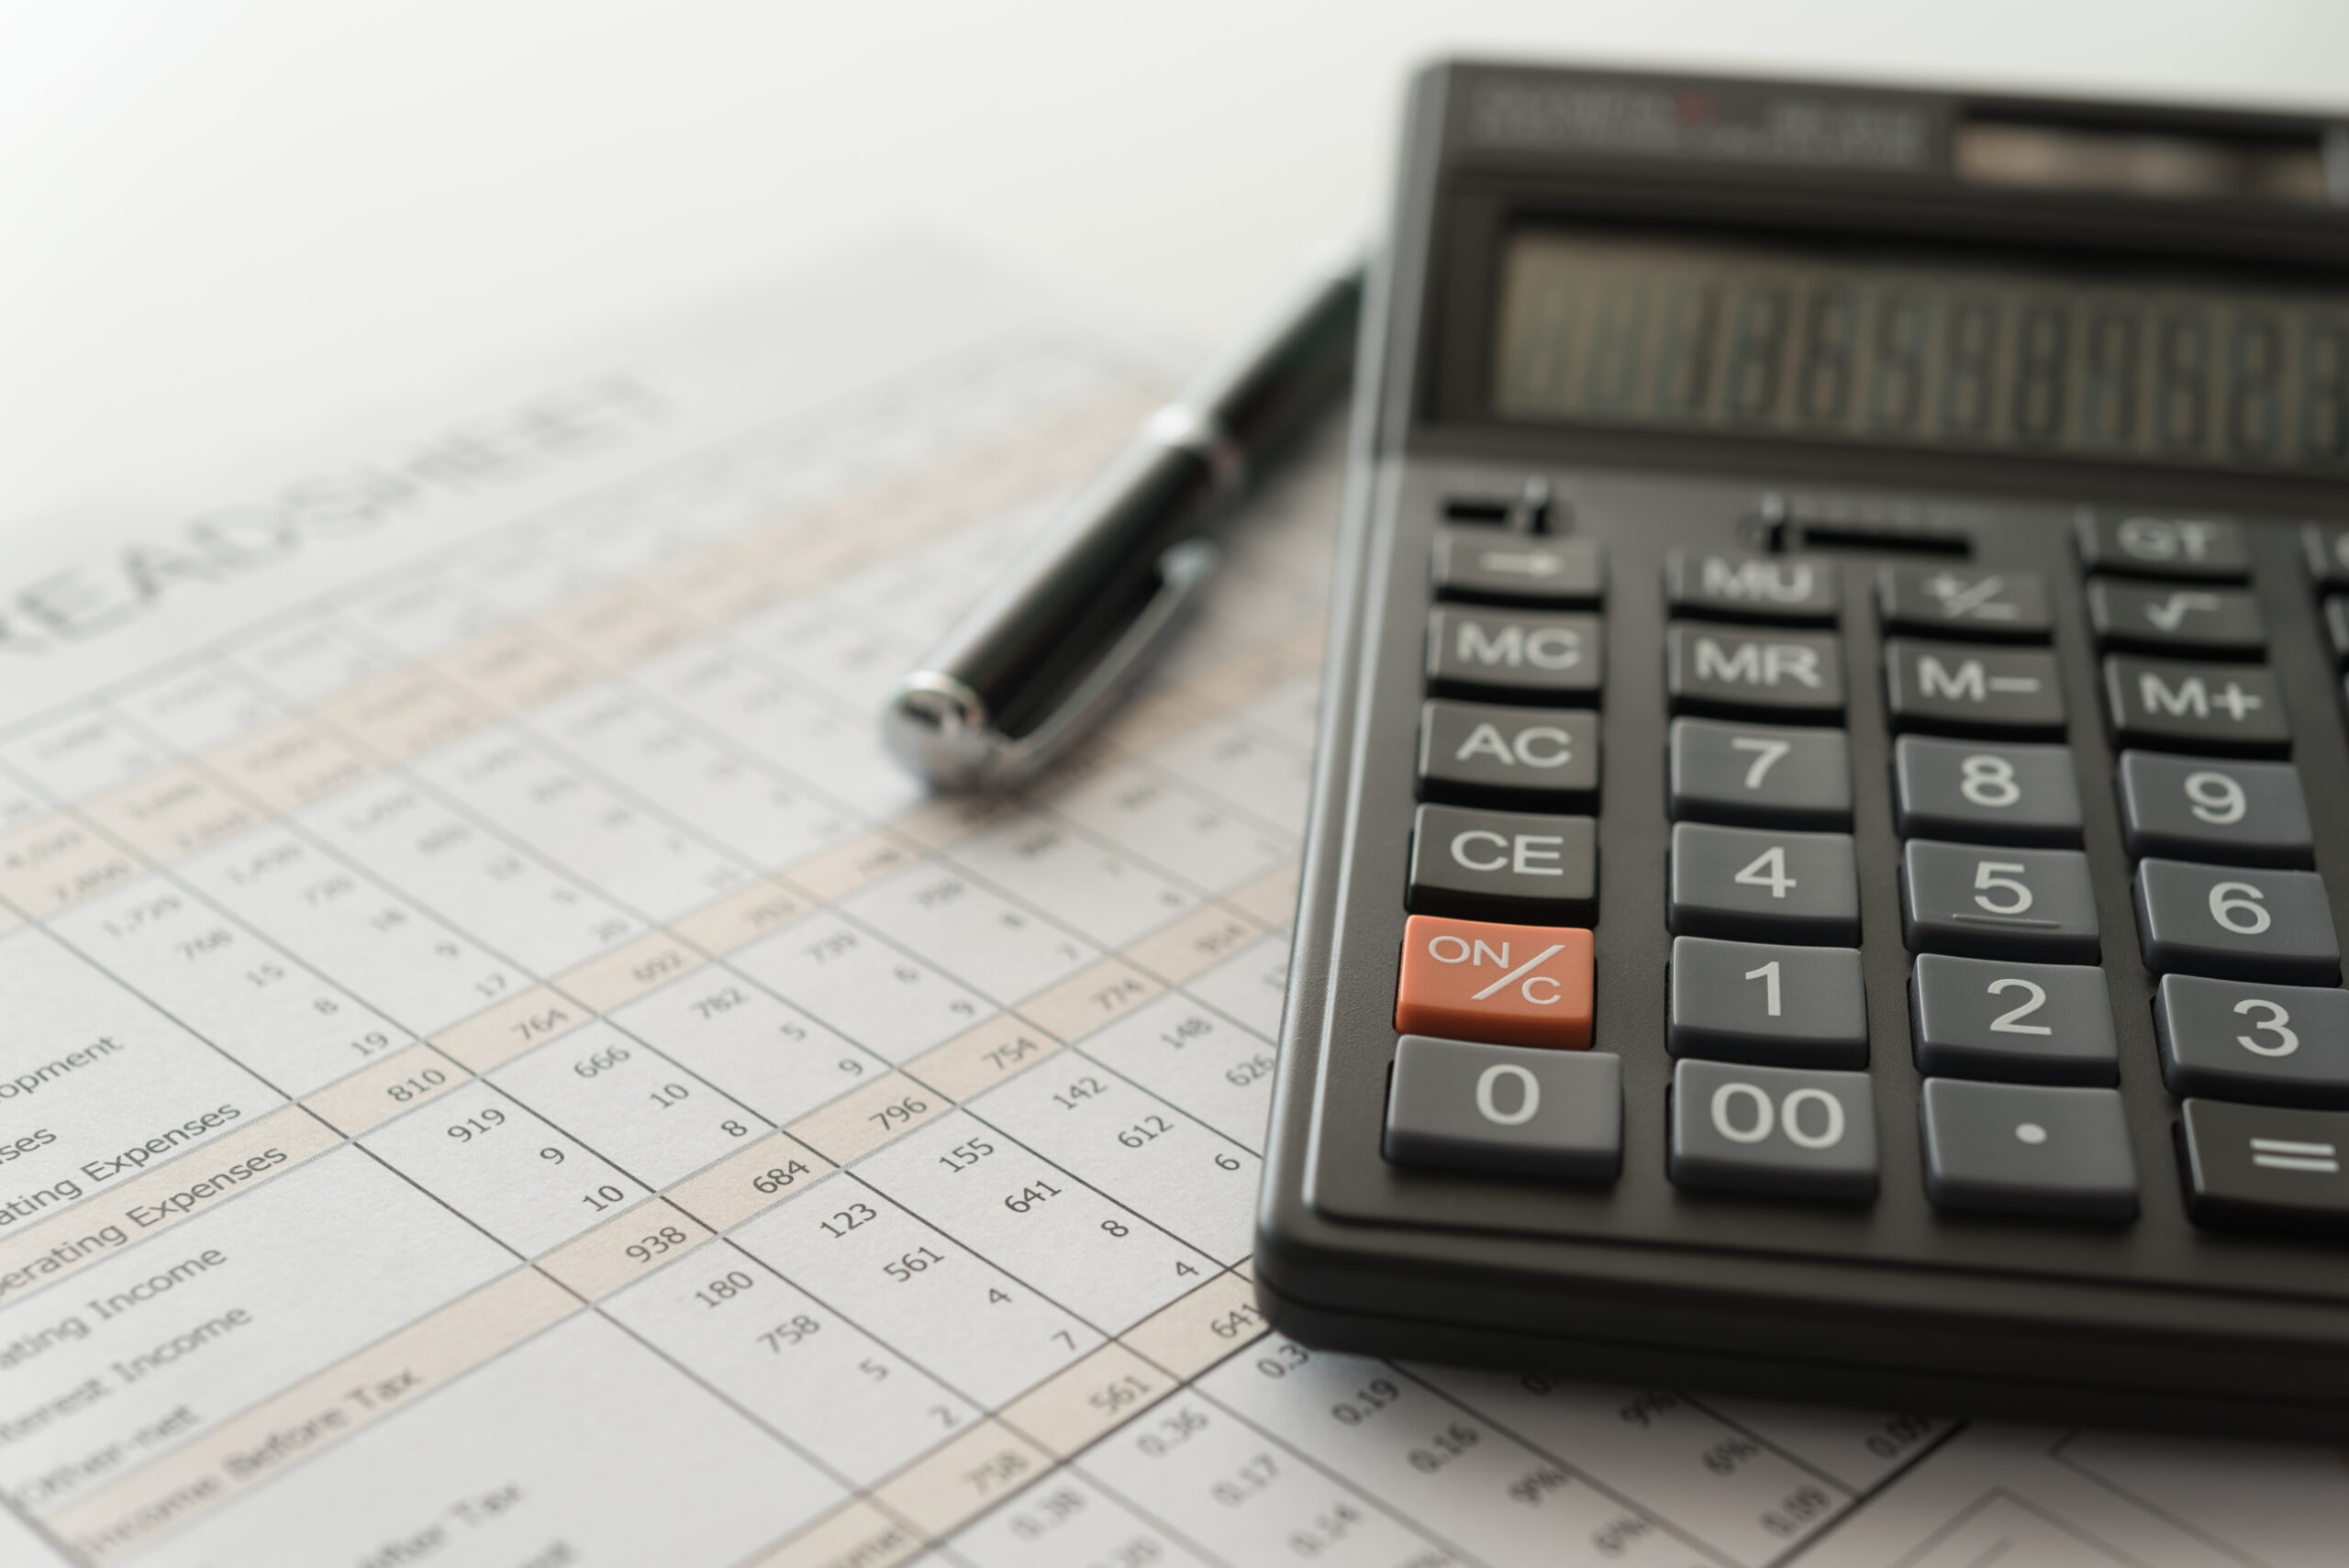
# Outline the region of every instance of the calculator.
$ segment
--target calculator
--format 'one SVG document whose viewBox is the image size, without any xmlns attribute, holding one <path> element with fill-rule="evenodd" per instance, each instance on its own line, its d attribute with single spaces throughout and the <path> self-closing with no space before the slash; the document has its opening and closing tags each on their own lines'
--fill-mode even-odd
<svg viewBox="0 0 2349 1568">
<path fill-rule="evenodd" d="M 1276 1328 L 1333 1350 L 1945 1412 L 2305 1436 L 2349 1434 L 2349 127 L 2315 117 L 1447 62 L 1417 78 L 1366 316 L 1312 806 L 1259 1223 L 1255 1288 Z"/>
</svg>

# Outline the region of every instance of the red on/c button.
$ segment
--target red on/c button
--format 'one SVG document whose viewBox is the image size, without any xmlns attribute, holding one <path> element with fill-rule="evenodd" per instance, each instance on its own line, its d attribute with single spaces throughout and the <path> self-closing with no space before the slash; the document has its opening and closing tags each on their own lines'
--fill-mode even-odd
<svg viewBox="0 0 2349 1568">
<path fill-rule="evenodd" d="M 1397 1031 L 1486 1043 L 1575 1050 L 1589 1048 L 1595 999 L 1593 932 L 1580 928 L 1505 925 L 1415 915 L 1408 919 L 1396 1015 Z"/>
</svg>

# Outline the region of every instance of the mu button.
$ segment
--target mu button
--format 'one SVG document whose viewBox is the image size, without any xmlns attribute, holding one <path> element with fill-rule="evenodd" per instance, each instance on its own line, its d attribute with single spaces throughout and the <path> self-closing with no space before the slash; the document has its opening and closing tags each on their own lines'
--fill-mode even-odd
<svg viewBox="0 0 2349 1568">
<path fill-rule="evenodd" d="M 1495 1044 L 1575 1050 L 1587 1049 L 1591 1042 L 1594 994 L 1593 936 L 1585 929 L 1504 925 L 1414 915 L 1408 920 L 1395 1019 L 1397 1032 Z"/>
</svg>

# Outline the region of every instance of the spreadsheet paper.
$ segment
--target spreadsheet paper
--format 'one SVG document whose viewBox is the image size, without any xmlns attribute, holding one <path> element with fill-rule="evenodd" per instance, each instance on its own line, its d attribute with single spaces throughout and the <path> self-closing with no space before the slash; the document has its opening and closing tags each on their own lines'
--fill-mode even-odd
<svg viewBox="0 0 2349 1568">
<path fill-rule="evenodd" d="M 1339 478 L 1333 436 L 1253 507 L 1208 615 L 1104 735 L 1026 795 L 998 802 L 928 801 L 879 751 L 875 712 L 893 679 L 1164 391 L 1157 365 L 1121 337 L 948 253 L 905 244 L 239 465 L 0 534 L 0 1562 L 205 1565 L 738 1565 L 1567 1564 L 2267 1565 L 2336 1563 L 2349 1537 L 2349 1462 L 2332 1451 L 1976 1425 L 1325 1355 L 1269 1333 L 1251 1297 L 1249 1240 L 1295 888 Z"/>
</svg>

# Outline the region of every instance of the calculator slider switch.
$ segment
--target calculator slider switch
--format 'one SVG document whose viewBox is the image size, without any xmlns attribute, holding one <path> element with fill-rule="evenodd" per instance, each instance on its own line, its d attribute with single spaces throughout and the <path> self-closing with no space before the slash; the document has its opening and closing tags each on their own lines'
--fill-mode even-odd
<svg viewBox="0 0 2349 1568">
<path fill-rule="evenodd" d="M 1530 702 L 1587 706 L 1595 701 L 1602 684 L 1603 641 L 1599 618 L 1589 615 L 1547 614 L 1450 606 L 1433 610 L 1429 621 L 1427 679 L 1442 695 L 1508 698 Z"/>
<path fill-rule="evenodd" d="M 1834 624 L 1841 608 L 1841 578 L 1835 562 L 1796 557 L 1676 550 L 1667 555 L 1665 579 L 1667 605 L 1674 614 L 1720 619 L 1825 626 Z"/>
<path fill-rule="evenodd" d="M 1581 538 L 1535 538 L 1471 527 L 1446 527 L 1436 531 L 1432 569 L 1436 594 L 1443 599 L 1543 606 L 1596 605 L 1604 595 L 1604 559 L 1598 540 Z"/>
<path fill-rule="evenodd" d="M 1595 818 L 1579 816 L 1548 816 L 1429 805 L 1416 809 L 1408 903 L 1413 912 L 1588 925 L 1596 917 L 1597 851 Z"/>
<path fill-rule="evenodd" d="M 1394 1024 L 1398 1033 L 1542 1049 L 1582 1051 L 1590 1047 L 1594 1005 L 1594 945 L 1592 932 L 1584 929 L 1497 924 L 1414 915 L 1408 919 Z"/>
<path fill-rule="evenodd" d="M 1389 1086 L 1383 1153 L 1396 1164 L 1582 1181 L 1611 1182 L 1620 1170 L 1621 1120 L 1620 1058 L 1603 1052 L 1564 1052 L 1407 1035 L 1399 1040 Z"/>
</svg>

